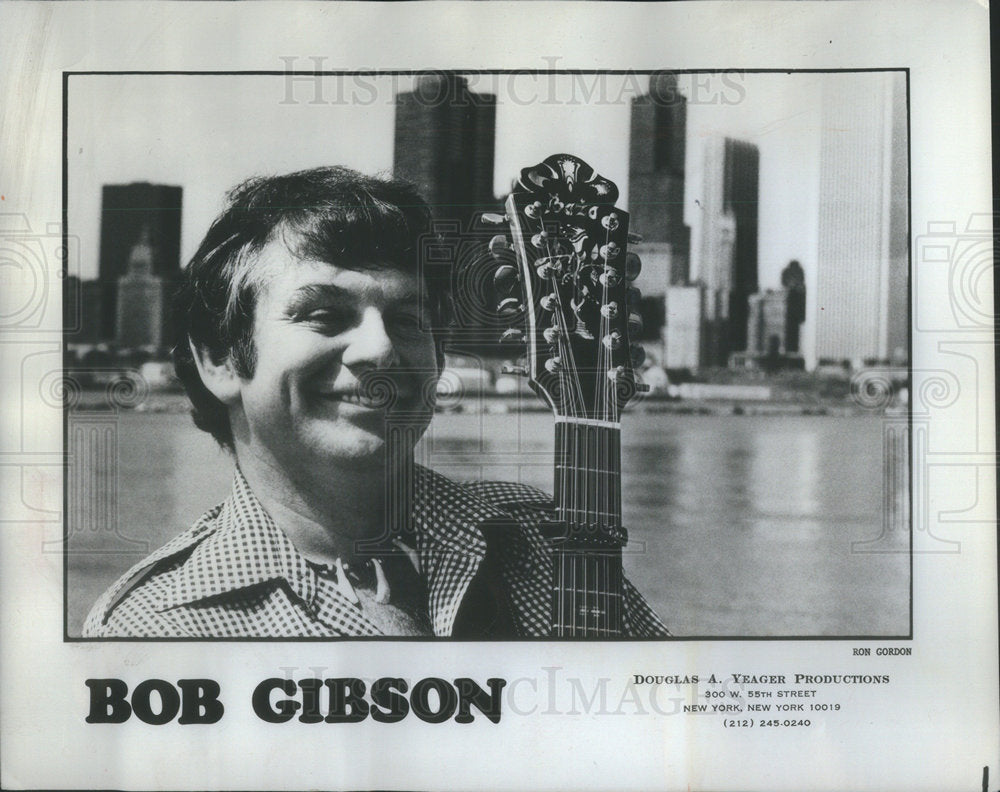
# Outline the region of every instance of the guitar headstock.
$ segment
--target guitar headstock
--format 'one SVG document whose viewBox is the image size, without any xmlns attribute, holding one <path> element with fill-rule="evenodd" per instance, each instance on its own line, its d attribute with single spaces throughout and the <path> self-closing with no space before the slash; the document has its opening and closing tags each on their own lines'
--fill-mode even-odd
<svg viewBox="0 0 1000 792">
<path fill-rule="evenodd" d="M 523 171 L 505 206 L 511 240 L 495 236 L 489 247 L 499 265 L 494 276 L 500 314 L 516 324 L 504 333 L 504 340 L 524 339 L 529 384 L 559 416 L 617 422 L 623 408 L 642 387 L 637 381 L 636 368 L 642 363 L 643 349 L 635 340 L 642 326 L 638 308 L 640 293 L 630 285 L 639 273 L 639 258 L 628 252 L 628 214 L 615 206 L 619 189 L 574 155 L 556 154 Z"/>
</svg>

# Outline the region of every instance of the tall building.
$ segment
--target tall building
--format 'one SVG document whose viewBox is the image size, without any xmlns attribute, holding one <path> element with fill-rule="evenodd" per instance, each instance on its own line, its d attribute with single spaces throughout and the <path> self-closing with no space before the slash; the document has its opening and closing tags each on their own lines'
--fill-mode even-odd
<svg viewBox="0 0 1000 792">
<path fill-rule="evenodd" d="M 701 341 L 700 366 L 723 366 L 727 364 L 730 347 L 728 342 L 731 294 L 733 283 L 736 230 L 735 216 L 726 207 L 725 197 L 724 142 L 719 139 L 706 142 L 702 188 L 699 204 L 701 208 L 700 248 L 698 260 L 692 272 L 692 278 L 703 287 L 703 332 Z"/>
<path fill-rule="evenodd" d="M 726 211 L 732 214 L 735 222 L 734 266 L 730 305 L 730 351 L 746 350 L 746 324 L 749 312 L 748 297 L 758 291 L 758 220 L 759 198 L 759 150 L 757 146 L 747 142 L 726 138 L 725 143 L 724 168 L 724 199 Z"/>
<path fill-rule="evenodd" d="M 456 299 L 454 341 L 461 337 L 464 351 L 500 356 L 509 353 L 509 348 L 501 348 L 497 342 L 500 333 L 495 318 L 496 297 L 481 294 L 479 288 L 468 289 L 463 279 L 471 278 L 481 284 L 483 274 L 476 268 L 483 260 L 486 229 L 472 222 L 479 213 L 502 211 L 501 202 L 493 195 L 496 106 L 496 96 L 470 92 L 467 79 L 455 73 L 437 73 L 419 76 L 412 91 L 398 94 L 396 100 L 394 159 L 394 176 L 412 181 L 431 206 L 438 242 L 425 250 L 422 260 L 425 274 L 435 271 L 430 277 L 450 279 Z"/>
<path fill-rule="evenodd" d="M 701 285 L 686 286 L 678 285 L 669 287 L 665 298 L 666 314 L 663 343 L 664 348 L 663 361 L 665 367 L 676 369 L 698 369 L 703 355 L 703 330 L 705 326 L 703 315 L 703 303 L 704 289 Z"/>
<path fill-rule="evenodd" d="M 629 164 L 629 198 L 630 228 L 643 236 L 643 243 L 634 249 L 646 260 L 651 254 L 655 257 L 668 256 L 667 285 L 683 285 L 689 281 L 690 229 L 684 223 L 685 163 L 687 99 L 679 92 L 677 74 L 668 72 L 651 75 L 648 93 L 633 99 L 631 109 Z"/>
<path fill-rule="evenodd" d="M 707 141 L 705 147 L 704 179 L 700 204 L 702 211 L 700 255 L 692 276 L 705 286 L 705 314 L 706 326 L 703 366 L 725 366 L 730 352 L 746 350 L 746 332 L 749 309 L 748 298 L 758 289 L 758 234 L 759 150 L 754 144 L 727 138 Z"/>
<path fill-rule="evenodd" d="M 394 174 L 415 183 L 431 206 L 436 218 L 461 221 L 464 225 L 475 211 L 498 208 L 493 193 L 496 104 L 495 95 L 471 93 L 466 78 L 452 72 L 419 76 L 413 91 L 397 94 L 396 101 L 394 160 Z"/>
<path fill-rule="evenodd" d="M 169 286 L 176 282 L 180 272 L 180 256 L 182 188 L 141 182 L 124 185 L 105 185 L 102 190 L 102 206 L 98 279 L 102 283 L 103 295 L 102 300 L 103 316 L 101 335 L 109 340 L 116 335 L 118 281 L 128 271 L 129 257 L 145 228 L 153 255 L 151 272 Z"/>
<path fill-rule="evenodd" d="M 127 272 L 118 280 L 116 300 L 116 326 L 115 339 L 118 346 L 124 348 L 157 350 L 163 347 L 167 339 L 165 323 L 166 291 L 164 278 L 154 273 L 155 254 L 150 241 L 151 234 L 145 229 L 129 255 Z"/>
<path fill-rule="evenodd" d="M 750 295 L 748 301 L 747 352 L 756 355 L 765 355 L 770 354 L 783 355 L 788 351 L 786 334 L 788 297 L 785 290 L 768 289 L 766 291 Z"/>
<path fill-rule="evenodd" d="M 908 308 L 907 149 L 905 79 L 901 73 L 842 74 L 824 83 L 820 143 L 820 168 L 815 327 L 815 356 L 820 359 L 863 361 L 867 359 L 892 359 L 907 354 L 909 325 Z"/>
<path fill-rule="evenodd" d="M 789 353 L 800 353 L 800 328 L 806 317 L 806 291 L 805 274 L 798 260 L 792 260 L 781 272 L 781 283 L 786 292 L 785 333 L 785 351 Z"/>
</svg>

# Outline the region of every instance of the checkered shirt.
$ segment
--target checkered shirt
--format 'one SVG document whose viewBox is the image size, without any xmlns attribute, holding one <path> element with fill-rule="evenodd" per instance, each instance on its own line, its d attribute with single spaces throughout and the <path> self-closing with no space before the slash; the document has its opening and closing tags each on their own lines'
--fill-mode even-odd
<svg viewBox="0 0 1000 792">
<path fill-rule="evenodd" d="M 84 624 L 84 637 L 123 637 L 284 638 L 374 636 L 382 634 L 357 605 L 310 565 L 262 507 L 238 469 L 230 498 L 201 517 L 191 529 L 176 537 L 123 575 L 95 604 Z M 551 559 L 540 526 L 552 501 L 539 490 L 513 483 L 487 482 L 461 485 L 423 467 L 415 466 L 411 505 L 419 568 L 426 588 L 428 613 L 435 637 L 454 636 L 458 611 L 486 557 L 488 532 L 492 557 L 495 537 L 499 536 L 495 561 L 509 624 L 516 636 L 546 637 L 550 631 L 553 576 Z M 625 580 L 623 631 L 629 637 L 665 637 L 670 633 L 631 583 Z"/>
</svg>

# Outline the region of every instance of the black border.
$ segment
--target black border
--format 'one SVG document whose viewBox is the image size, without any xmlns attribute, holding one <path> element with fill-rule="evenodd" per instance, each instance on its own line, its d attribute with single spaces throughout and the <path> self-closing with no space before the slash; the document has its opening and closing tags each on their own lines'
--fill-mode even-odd
<svg viewBox="0 0 1000 792">
<path fill-rule="evenodd" d="M 659 69 L 645 70 L 623 69 L 460 69 L 294 71 L 282 70 L 193 71 L 95 70 L 62 71 L 62 240 L 64 247 L 68 247 L 68 109 L 69 77 L 74 76 L 272 76 L 305 77 L 348 76 L 412 76 L 425 74 L 504 75 L 528 74 L 545 75 L 646 75 L 665 72 L 681 74 L 723 74 L 875 73 L 902 72 L 905 76 L 907 147 L 907 259 L 908 357 L 907 388 L 912 395 L 913 349 L 913 268 L 912 203 L 912 141 L 909 67 L 874 67 L 868 68 L 790 69 L 768 68 Z M 63 643 L 158 642 L 315 643 L 368 642 L 481 643 L 585 643 L 739 641 L 913 641 L 914 584 L 913 541 L 913 423 L 912 404 L 907 413 L 909 529 L 909 631 L 906 635 L 871 636 L 867 635 L 829 636 L 672 636 L 668 638 L 628 637 L 598 639 L 582 638 L 523 637 L 488 639 L 412 636 L 304 637 L 293 638 L 281 637 L 242 638 L 238 637 L 123 637 L 76 637 L 68 635 L 68 566 L 69 548 L 67 480 L 69 460 L 66 454 L 68 410 L 63 407 Z M 63 331 L 60 348 L 63 361 L 66 353 L 66 339 Z"/>
</svg>

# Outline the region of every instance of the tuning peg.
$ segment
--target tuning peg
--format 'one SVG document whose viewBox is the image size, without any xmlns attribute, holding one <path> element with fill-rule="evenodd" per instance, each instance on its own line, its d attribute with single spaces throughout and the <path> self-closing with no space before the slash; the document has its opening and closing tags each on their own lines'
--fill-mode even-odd
<svg viewBox="0 0 1000 792">
<path fill-rule="evenodd" d="M 547 294 L 540 299 L 540 304 L 543 310 L 550 312 L 554 310 L 557 304 L 556 298 L 555 294 Z"/>
<path fill-rule="evenodd" d="M 642 331 L 644 326 L 642 316 L 639 314 L 634 312 L 629 314 L 627 321 L 627 329 L 630 336 L 638 336 Z"/>
<path fill-rule="evenodd" d="M 549 278 L 553 275 L 558 274 L 559 268 L 551 259 L 545 258 L 547 259 L 540 259 L 541 263 L 536 269 L 537 276 L 544 280 Z"/>
<path fill-rule="evenodd" d="M 627 291 L 627 304 L 630 309 L 639 307 L 642 297 L 641 291 L 635 287 L 629 287 Z"/>
<path fill-rule="evenodd" d="M 618 213 L 612 212 L 601 219 L 601 226 L 607 230 L 614 231 L 619 227 L 620 223 Z"/>
<path fill-rule="evenodd" d="M 553 325 L 543 330 L 543 336 L 546 342 L 550 344 L 555 344 L 557 341 L 560 335 L 559 329 Z"/>
<path fill-rule="evenodd" d="M 516 268 L 509 264 L 500 266 L 494 274 L 494 286 L 498 294 L 506 294 L 510 292 L 518 282 L 518 274 Z"/>
<path fill-rule="evenodd" d="M 604 346 L 610 350 L 614 350 L 619 348 L 621 344 L 621 334 L 617 331 L 612 331 L 601 340 Z"/>
<path fill-rule="evenodd" d="M 511 250 L 511 246 L 506 236 L 502 235 L 493 236 L 488 244 L 489 253 L 496 259 L 500 259 L 503 255 L 505 253 Z"/>
<path fill-rule="evenodd" d="M 528 370 L 522 366 L 518 366 L 504 365 L 501 369 L 501 373 L 509 375 L 520 376 L 528 376 Z"/>
<path fill-rule="evenodd" d="M 532 245 L 537 248 L 540 249 L 544 248 L 547 242 L 548 234 L 547 232 L 543 230 L 533 235 L 531 239 Z"/>
<path fill-rule="evenodd" d="M 608 267 L 599 275 L 599 281 L 602 286 L 613 287 L 617 285 L 620 281 L 620 275 L 618 271 L 612 268 Z"/>
<path fill-rule="evenodd" d="M 502 318 L 510 318 L 515 316 L 521 312 L 521 305 L 519 300 L 514 297 L 509 297 L 501 300 L 498 304 L 497 309 L 498 315 Z"/>
<path fill-rule="evenodd" d="M 626 376 L 625 369 L 622 365 L 611 369 L 607 373 L 608 378 L 613 382 L 617 382 Z M 649 385 L 641 382 L 635 382 L 634 387 L 636 392 L 643 393 L 648 393 L 651 389 Z"/>
<path fill-rule="evenodd" d="M 616 302 L 612 301 L 601 306 L 600 311 L 601 315 L 606 318 L 612 319 L 616 317 L 618 313 L 618 306 Z"/>
<path fill-rule="evenodd" d="M 630 244 L 635 244 L 639 243 L 643 241 L 643 237 L 639 234 L 634 232 L 629 232 L 627 235 L 627 239 Z"/>
<path fill-rule="evenodd" d="M 499 339 L 500 343 L 505 344 L 520 343 L 523 339 L 523 332 L 517 328 L 509 328 L 503 332 Z"/>
<path fill-rule="evenodd" d="M 508 223 L 508 218 L 506 214 L 488 213 L 484 213 L 479 220 L 485 225 L 502 225 Z"/>
<path fill-rule="evenodd" d="M 615 242 L 609 242 L 608 243 L 600 247 L 599 252 L 600 257 L 606 260 L 614 259 L 620 254 L 620 248 Z"/>
<path fill-rule="evenodd" d="M 641 271 L 641 261 L 638 255 L 631 252 L 626 253 L 625 268 L 625 276 L 628 281 L 632 281 L 637 278 Z"/>
<path fill-rule="evenodd" d="M 641 344 L 635 344 L 630 347 L 630 358 L 634 369 L 640 367 L 644 361 L 646 356 L 645 350 Z"/>
<path fill-rule="evenodd" d="M 562 369 L 562 363 L 561 359 L 557 355 L 545 361 L 545 368 L 551 373 L 555 373 Z"/>
</svg>

